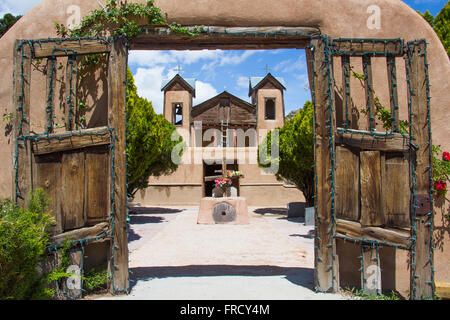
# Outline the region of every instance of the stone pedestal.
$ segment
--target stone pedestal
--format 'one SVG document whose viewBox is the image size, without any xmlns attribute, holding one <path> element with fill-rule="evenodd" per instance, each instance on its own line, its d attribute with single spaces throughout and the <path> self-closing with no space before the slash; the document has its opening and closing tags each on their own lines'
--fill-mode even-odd
<svg viewBox="0 0 450 320">
<path fill-rule="evenodd" d="M 198 224 L 233 224 L 238 225 L 245 224 L 249 224 L 248 208 L 246 199 L 241 197 L 228 197 L 224 198 L 204 198 L 201 200 L 198 217 Z"/>
</svg>

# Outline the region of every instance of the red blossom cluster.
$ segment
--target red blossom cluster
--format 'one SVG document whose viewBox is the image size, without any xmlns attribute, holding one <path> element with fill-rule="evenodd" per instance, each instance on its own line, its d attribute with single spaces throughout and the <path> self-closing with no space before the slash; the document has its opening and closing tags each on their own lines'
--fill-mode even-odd
<svg viewBox="0 0 450 320">
<path fill-rule="evenodd" d="M 443 152 L 443 160 L 448 161 L 450 161 L 450 153 L 448 152 Z"/>
<path fill-rule="evenodd" d="M 437 181 L 436 183 L 435 181 L 435 189 L 439 191 L 446 191 L 447 189 L 447 184 L 445 182 L 441 181 Z"/>
</svg>

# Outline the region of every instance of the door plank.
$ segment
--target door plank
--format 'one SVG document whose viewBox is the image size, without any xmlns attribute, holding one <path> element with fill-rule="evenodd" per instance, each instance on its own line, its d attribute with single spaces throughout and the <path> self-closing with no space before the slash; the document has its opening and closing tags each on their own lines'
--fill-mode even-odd
<svg viewBox="0 0 450 320">
<path fill-rule="evenodd" d="M 379 151 L 364 151 L 360 153 L 361 179 L 361 225 L 366 226 L 383 226 L 385 223 L 384 215 L 381 209 L 381 156 Z"/>
<path fill-rule="evenodd" d="M 61 208 L 63 219 L 63 227 L 64 231 L 82 228 L 85 223 L 84 213 L 85 193 L 85 156 L 84 152 L 78 151 L 73 152 L 67 152 L 62 155 L 62 171 Z"/>
</svg>

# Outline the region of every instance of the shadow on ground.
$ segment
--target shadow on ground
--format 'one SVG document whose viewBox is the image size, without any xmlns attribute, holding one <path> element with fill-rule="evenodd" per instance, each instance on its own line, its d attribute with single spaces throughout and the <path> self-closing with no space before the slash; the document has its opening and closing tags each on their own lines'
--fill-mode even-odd
<svg viewBox="0 0 450 320">
<path fill-rule="evenodd" d="M 173 214 L 182 212 L 185 209 L 173 209 L 169 208 L 153 207 L 134 207 L 130 209 L 129 214 Z"/>
<path fill-rule="evenodd" d="M 315 234 L 315 231 L 313 230 L 308 231 L 308 234 L 304 235 L 306 234 L 292 234 L 289 236 L 294 237 L 300 237 L 308 239 L 313 239 Z"/>
<path fill-rule="evenodd" d="M 185 266 L 150 267 L 142 267 L 130 268 L 131 274 L 131 290 L 138 280 L 149 280 L 157 278 L 182 277 L 197 277 L 220 276 L 271 276 L 284 275 L 287 280 L 297 285 L 313 290 L 313 282 L 314 270 L 311 268 L 285 267 L 261 265 L 189 265 Z"/>
<path fill-rule="evenodd" d="M 267 214 L 286 215 L 287 215 L 287 211 L 288 212 L 286 208 L 259 208 L 253 211 L 254 213 L 263 215 Z"/>
</svg>

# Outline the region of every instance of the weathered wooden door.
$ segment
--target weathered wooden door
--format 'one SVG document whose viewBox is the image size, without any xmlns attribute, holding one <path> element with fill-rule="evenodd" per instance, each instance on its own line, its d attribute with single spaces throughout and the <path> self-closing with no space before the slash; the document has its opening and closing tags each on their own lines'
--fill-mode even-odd
<svg viewBox="0 0 450 320">
<path fill-rule="evenodd" d="M 128 264 L 126 196 L 125 116 L 126 72 L 127 50 L 123 41 L 115 39 L 48 39 L 28 41 L 17 40 L 14 52 L 14 105 L 15 109 L 13 139 L 13 198 L 18 205 L 22 206 L 26 204 L 30 191 L 41 187 L 51 199 L 51 211 L 56 220 L 56 225 L 50 249 L 59 247 L 65 238 L 69 238 L 74 248 L 78 248 L 79 256 L 73 263 L 83 266 L 84 246 L 98 242 L 109 243 L 105 252 L 97 254 L 107 256 L 111 282 L 110 290 L 114 293 L 128 291 Z M 108 109 L 105 115 L 106 126 L 86 129 L 75 129 L 76 61 L 80 55 L 108 54 L 108 70 L 104 70 L 108 75 Z M 47 102 L 31 101 L 31 62 L 37 59 L 47 62 Z M 65 90 L 64 101 L 55 101 L 55 77 L 58 58 L 66 62 Z M 39 108 L 45 109 L 45 132 L 41 134 L 30 134 L 30 112 Z M 54 124 L 55 105 L 65 105 L 64 120 L 66 130 L 56 132 Z"/>
<path fill-rule="evenodd" d="M 425 41 L 415 41 L 404 44 L 403 39 L 331 39 L 322 36 L 313 40 L 307 52 L 312 80 L 312 92 L 315 108 L 314 116 L 315 136 L 315 204 L 316 214 L 315 263 L 315 286 L 318 291 L 336 291 L 339 287 L 339 267 L 336 241 L 349 241 L 359 245 L 361 250 L 361 288 L 366 292 L 381 293 L 382 288 L 379 250 L 385 246 L 409 250 L 410 286 L 411 299 L 433 298 L 434 288 L 432 232 L 433 225 L 430 105 L 428 70 Z M 383 58 L 385 63 L 390 100 L 390 119 L 380 119 L 380 105 L 372 78 L 372 60 Z M 351 78 L 354 74 L 351 63 L 357 60 L 362 63 L 364 76 L 359 78 L 365 90 L 366 104 L 360 121 L 355 115 L 354 101 L 352 97 Z M 408 93 L 408 120 L 400 121 L 397 86 L 396 57 L 404 57 L 406 62 L 406 74 Z M 333 68 L 340 68 L 342 76 L 341 104 L 337 103 L 337 93 Z M 379 125 L 382 121 L 386 128 Z"/>
</svg>

